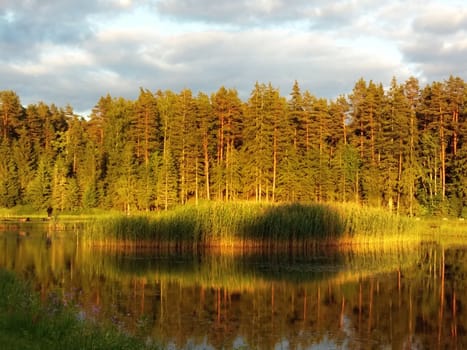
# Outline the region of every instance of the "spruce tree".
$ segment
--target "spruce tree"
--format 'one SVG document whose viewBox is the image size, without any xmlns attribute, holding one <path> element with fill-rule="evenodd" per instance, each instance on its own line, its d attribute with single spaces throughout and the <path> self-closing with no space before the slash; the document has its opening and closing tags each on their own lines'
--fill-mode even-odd
<svg viewBox="0 0 467 350">
<path fill-rule="evenodd" d="M 26 198 L 27 202 L 37 209 L 46 209 L 52 205 L 51 199 L 52 189 L 52 179 L 51 160 L 46 153 L 39 158 L 38 165 L 35 175 L 34 179 L 28 184 L 28 188 L 26 190 Z"/>
<path fill-rule="evenodd" d="M 3 156 L 0 160 L 0 207 L 5 207 L 9 208 L 13 207 L 20 202 L 20 196 L 21 192 L 17 166 L 10 152 L 6 139 L 0 146 L 0 152 Z"/>
</svg>

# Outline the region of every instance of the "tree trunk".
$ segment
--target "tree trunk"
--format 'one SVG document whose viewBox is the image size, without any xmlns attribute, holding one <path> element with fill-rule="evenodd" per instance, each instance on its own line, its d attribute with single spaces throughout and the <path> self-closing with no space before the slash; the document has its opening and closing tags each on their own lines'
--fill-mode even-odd
<svg viewBox="0 0 467 350">
<path fill-rule="evenodd" d="M 205 181 L 206 199 L 210 201 L 210 189 L 209 162 L 209 157 L 208 142 L 208 138 L 207 131 L 205 131 L 203 137 L 203 143 L 204 163 Z"/>
</svg>

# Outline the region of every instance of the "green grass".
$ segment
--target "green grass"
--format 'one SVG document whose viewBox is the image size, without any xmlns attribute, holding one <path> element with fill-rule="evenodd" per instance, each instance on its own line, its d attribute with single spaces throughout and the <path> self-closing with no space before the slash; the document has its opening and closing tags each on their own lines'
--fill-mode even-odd
<svg viewBox="0 0 467 350">
<path fill-rule="evenodd" d="M 53 211 L 50 219 L 61 220 L 86 220 L 98 217 L 105 217 L 121 215 L 121 212 L 114 210 L 107 210 L 95 208 L 83 209 L 71 211 Z M 27 218 L 32 220 L 41 219 L 46 219 L 48 215 L 46 210 L 40 210 L 28 205 L 21 206 L 17 206 L 12 208 L 0 208 L 0 221 L 12 221 Z"/>
<path fill-rule="evenodd" d="M 44 304 L 40 302 L 38 297 L 25 282 L 17 279 L 12 273 L 0 270 L 0 344 L 2 349 L 101 349 L 155 349 L 155 346 L 146 344 L 141 340 L 119 331 L 111 325 L 104 326 L 98 325 L 91 321 L 79 317 L 73 308 L 64 306 L 58 297 L 51 295 L 48 301 Z"/>
<path fill-rule="evenodd" d="M 82 236 L 85 241 L 106 246 L 153 246 L 185 250 L 202 247 L 232 247 L 246 249 L 257 247 L 274 249 L 281 248 L 299 248 L 308 249 L 318 244 L 335 244 L 372 243 L 385 241 L 400 242 L 420 242 L 420 230 L 413 219 L 395 215 L 384 210 L 353 205 L 297 204 L 286 204 L 278 205 L 243 202 L 233 203 L 206 203 L 198 206 L 188 205 L 166 212 L 161 212 L 154 214 L 128 217 L 120 215 L 86 221 Z"/>
</svg>

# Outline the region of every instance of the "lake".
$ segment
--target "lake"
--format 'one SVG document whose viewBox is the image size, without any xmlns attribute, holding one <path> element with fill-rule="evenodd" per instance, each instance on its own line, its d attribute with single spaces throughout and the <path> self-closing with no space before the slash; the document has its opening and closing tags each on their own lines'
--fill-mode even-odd
<svg viewBox="0 0 467 350">
<path fill-rule="evenodd" d="M 159 254 L 149 251 L 129 251 L 110 252 L 82 245 L 77 238 L 80 233 L 78 226 L 57 230 L 48 223 L 0 223 L 0 266 L 30 280 L 43 300 L 55 300 L 78 307 L 78 316 L 102 322 L 111 322 L 122 329 L 163 345 L 167 349 L 377 349 L 383 348 L 402 349 L 467 349 L 467 248 L 463 245 L 444 247 L 430 242 L 410 248 L 365 249 L 351 250 L 321 249 L 307 255 L 283 252 L 275 254 L 254 253 L 247 255 L 206 253 L 180 254 Z"/>
</svg>

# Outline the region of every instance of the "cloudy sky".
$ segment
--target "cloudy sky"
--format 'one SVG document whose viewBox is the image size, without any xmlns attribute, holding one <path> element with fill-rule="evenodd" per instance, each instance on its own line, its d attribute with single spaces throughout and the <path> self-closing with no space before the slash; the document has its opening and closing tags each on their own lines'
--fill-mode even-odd
<svg viewBox="0 0 467 350">
<path fill-rule="evenodd" d="M 60 106 L 71 104 L 77 112 L 85 114 L 95 105 L 100 97 L 109 93 L 114 97 L 137 98 L 140 86 L 155 91 L 159 89 L 178 91 L 184 88 L 210 93 L 222 86 L 237 89 L 243 99 L 247 98 L 255 82 L 270 82 L 285 95 L 289 94 L 294 80 L 316 96 L 330 98 L 349 93 L 359 77 L 388 85 L 393 75 L 401 82 L 411 76 L 416 76 L 422 84 L 447 79 L 451 74 L 467 80 L 467 5 L 465 1 L 404 0 L 400 1 L 356 0 L 66 0 L 0 0 L 0 90 L 15 90 L 25 105 L 42 101 Z"/>
</svg>

